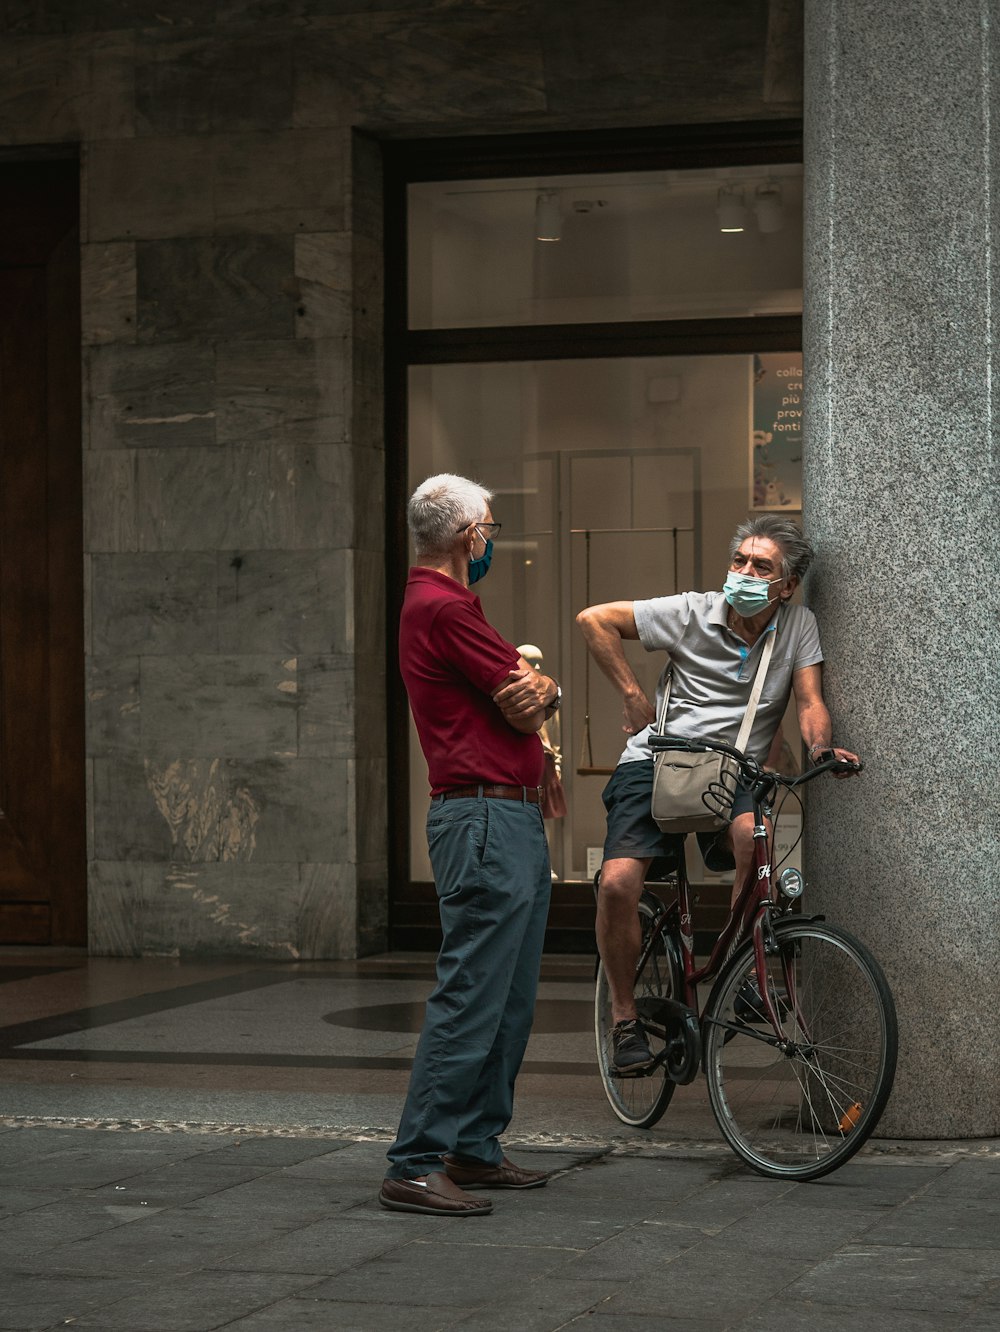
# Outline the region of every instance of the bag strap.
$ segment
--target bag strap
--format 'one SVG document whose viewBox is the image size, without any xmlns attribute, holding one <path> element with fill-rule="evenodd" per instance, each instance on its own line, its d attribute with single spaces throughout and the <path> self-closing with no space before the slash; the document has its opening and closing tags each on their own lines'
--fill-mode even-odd
<svg viewBox="0 0 1000 1332">
<path fill-rule="evenodd" d="M 752 728 L 777 634 L 778 622 L 781 615 L 780 609 L 773 625 L 766 630 L 766 640 L 755 675 L 753 685 L 745 714 L 734 746 L 743 753 Z M 672 681 L 672 667 L 668 664 L 661 705 L 654 728 L 656 733 L 662 735 L 666 734 L 666 720 Z"/>
<path fill-rule="evenodd" d="M 734 746 L 743 754 L 750 734 L 777 634 L 777 621 L 767 629 L 767 639 L 755 675 L 753 686 L 744 718 Z"/>
</svg>

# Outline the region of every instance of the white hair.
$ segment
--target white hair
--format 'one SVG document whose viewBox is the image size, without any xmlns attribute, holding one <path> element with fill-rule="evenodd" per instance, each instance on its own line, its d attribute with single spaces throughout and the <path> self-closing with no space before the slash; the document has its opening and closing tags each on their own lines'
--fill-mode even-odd
<svg viewBox="0 0 1000 1332">
<path fill-rule="evenodd" d="M 493 494 L 478 483 L 457 475 L 445 473 L 430 477 L 421 483 L 410 498 L 407 509 L 407 519 L 418 557 L 443 555 L 450 551 L 459 532 L 484 518 Z"/>
</svg>

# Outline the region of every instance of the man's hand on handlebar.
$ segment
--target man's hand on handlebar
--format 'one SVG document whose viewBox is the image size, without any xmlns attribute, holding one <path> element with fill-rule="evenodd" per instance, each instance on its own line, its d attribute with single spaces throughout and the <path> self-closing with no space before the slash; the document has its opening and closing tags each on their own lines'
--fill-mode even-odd
<svg viewBox="0 0 1000 1332">
<path fill-rule="evenodd" d="M 814 763 L 818 764 L 830 760 L 852 764 L 851 768 L 840 770 L 833 770 L 834 778 L 840 779 L 858 776 L 863 766 L 857 755 L 845 749 L 834 747 L 818 751 L 813 755 Z"/>
</svg>

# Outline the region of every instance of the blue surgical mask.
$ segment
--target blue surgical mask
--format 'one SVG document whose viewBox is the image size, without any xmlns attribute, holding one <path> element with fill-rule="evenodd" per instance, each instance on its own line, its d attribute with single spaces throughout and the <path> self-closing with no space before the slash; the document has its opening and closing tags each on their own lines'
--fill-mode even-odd
<svg viewBox="0 0 1000 1332">
<path fill-rule="evenodd" d="M 490 567 L 493 550 L 493 539 L 486 539 L 484 553 L 480 558 L 470 558 L 468 568 L 468 579 L 470 586 L 485 577 Z"/>
<path fill-rule="evenodd" d="M 770 603 L 769 597 L 771 581 L 740 573 L 730 572 L 727 577 L 723 589 L 726 600 L 740 616 L 749 619 L 767 609 Z M 784 578 L 774 581 L 783 582 Z"/>
</svg>

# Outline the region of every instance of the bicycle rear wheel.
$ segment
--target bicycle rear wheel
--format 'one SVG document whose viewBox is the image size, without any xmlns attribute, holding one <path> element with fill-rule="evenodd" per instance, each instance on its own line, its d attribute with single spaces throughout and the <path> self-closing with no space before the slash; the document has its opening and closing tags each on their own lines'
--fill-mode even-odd
<svg viewBox="0 0 1000 1332">
<path fill-rule="evenodd" d="M 897 1029 L 894 1002 L 880 967 L 866 947 L 841 928 L 818 922 L 784 920 L 774 925 L 779 951 L 768 959 L 768 988 L 780 1014 L 787 1051 L 780 1049 L 757 988 L 752 942 L 742 946 L 717 979 L 707 1005 L 703 1025 L 705 1048 L 704 1063 L 711 1105 L 721 1131 L 735 1152 L 754 1170 L 771 1177 L 813 1180 L 839 1167 L 859 1150 L 877 1125 L 892 1088 L 897 1054 Z"/>
<path fill-rule="evenodd" d="M 670 1101 L 676 1085 L 667 1077 L 664 1063 L 659 1065 L 651 1072 L 625 1078 L 613 1071 L 611 1031 L 613 1027 L 610 991 L 602 962 L 597 973 L 595 1000 L 595 1031 L 599 1070 L 607 1097 L 614 1113 L 622 1122 L 632 1127 L 649 1128 L 660 1120 Z M 678 973 L 669 951 L 669 937 L 657 936 L 647 959 L 636 978 L 635 993 L 637 1000 L 644 998 L 677 998 Z M 664 908 L 652 894 L 644 893 L 639 905 L 643 952 L 653 931 L 653 923 Z M 659 1025 L 646 1024 L 647 1036 L 654 1057 L 662 1051 L 666 1042 L 666 1033 Z"/>
</svg>

